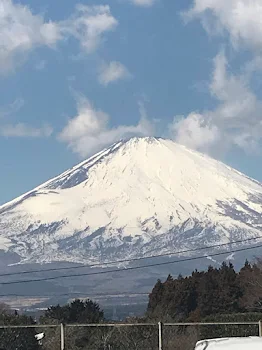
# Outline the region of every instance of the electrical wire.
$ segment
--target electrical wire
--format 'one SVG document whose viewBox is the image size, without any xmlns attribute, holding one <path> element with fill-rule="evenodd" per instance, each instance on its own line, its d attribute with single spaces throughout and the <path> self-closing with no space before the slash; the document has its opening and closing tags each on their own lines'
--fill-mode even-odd
<svg viewBox="0 0 262 350">
<path fill-rule="evenodd" d="M 125 271 L 126 272 L 141 269 L 147 268 L 167 265 L 180 263 L 185 262 L 198 260 L 210 257 L 214 257 L 223 255 L 231 253 L 235 253 L 240 252 L 251 250 L 258 248 L 262 248 L 262 244 L 259 245 L 248 247 L 232 250 L 216 253 L 209 254 L 208 256 L 204 255 L 195 257 L 188 258 L 172 261 L 151 264 L 132 267 L 113 269 L 115 270 L 108 270 L 96 272 L 77 274 L 73 274 L 56 276 L 40 278 L 36 279 L 20 280 L 5 282 L 0 282 L 1 285 L 5 285 L 22 284 L 39 282 L 46 281 L 61 279 L 65 278 L 80 277 L 89 276 L 102 275 L 112 273 L 117 273 Z"/>
<path fill-rule="evenodd" d="M 147 296 L 152 292 L 139 292 L 133 293 L 135 292 L 130 292 L 106 293 L 108 294 L 102 293 L 98 293 L 78 292 L 71 292 L 66 293 L 62 293 L 45 295 L 33 295 L 23 294 L 25 295 L 12 293 L 6 294 L 0 294 L 0 298 L 7 297 L 15 297 L 36 298 L 50 298 L 54 297 L 71 296 L 75 295 L 80 296 L 86 295 L 88 297 L 104 297 L 108 298 L 111 297 L 132 296 L 130 297 L 137 296 Z"/>
<path fill-rule="evenodd" d="M 0 274 L 0 277 L 29 274 L 36 273 L 50 272 L 76 269 L 85 268 L 102 267 L 106 265 L 111 265 L 130 262 L 129 263 L 151 259 L 164 257 L 177 255 L 196 252 L 204 250 L 219 248 L 229 246 L 235 244 L 246 243 L 255 240 L 262 239 L 262 236 L 258 236 L 256 237 L 250 238 L 243 240 L 239 240 L 226 243 L 212 245 L 206 246 L 190 249 L 179 251 L 155 255 L 143 257 L 127 259 L 117 260 L 108 262 L 83 265 L 76 266 L 72 267 L 62 267 L 46 269 L 42 269 L 25 271 L 8 273 Z"/>
</svg>

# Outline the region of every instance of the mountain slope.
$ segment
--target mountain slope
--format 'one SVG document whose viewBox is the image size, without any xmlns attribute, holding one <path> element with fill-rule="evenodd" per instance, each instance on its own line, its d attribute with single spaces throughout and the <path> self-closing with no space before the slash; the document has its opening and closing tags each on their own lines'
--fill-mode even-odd
<svg viewBox="0 0 262 350">
<path fill-rule="evenodd" d="M 55 261 L 94 262 L 156 254 L 187 248 L 254 237 L 262 234 L 262 185 L 220 162 L 188 149 L 169 140 L 150 138 L 133 138 L 128 141 L 122 141 L 101 152 L 35 189 L 0 207 L 0 248 L 17 253 L 23 262 L 46 262 Z"/>
</svg>

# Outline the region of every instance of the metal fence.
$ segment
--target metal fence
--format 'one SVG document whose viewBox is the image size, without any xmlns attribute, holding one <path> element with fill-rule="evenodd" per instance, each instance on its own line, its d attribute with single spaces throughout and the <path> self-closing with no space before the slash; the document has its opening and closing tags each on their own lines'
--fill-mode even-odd
<svg viewBox="0 0 262 350">
<path fill-rule="evenodd" d="M 78 324 L 32 325 L 12 325 L 0 326 L 0 349 L 8 350 L 19 349 L 26 349 L 33 350 L 37 349 L 50 350 L 78 350 L 78 349 L 91 350 L 193 350 L 196 342 L 203 339 L 224 337 L 249 336 L 258 336 L 262 337 L 262 321 L 257 322 L 231 322 L 209 323 L 116 323 L 90 324 Z M 42 338 L 43 334 L 45 335 L 43 339 L 36 339 L 36 334 L 41 335 L 37 338 Z"/>
<path fill-rule="evenodd" d="M 210 322 L 206 323 L 165 323 L 163 327 L 163 333 L 162 337 L 163 339 L 162 346 L 161 350 L 193 350 L 195 345 L 197 341 L 205 339 L 210 339 L 228 337 L 237 337 L 258 336 L 262 337 L 262 325 L 261 321 L 257 322 L 218 322 L 214 323 Z"/>
<path fill-rule="evenodd" d="M 40 348 L 54 350 L 61 350 L 61 325 L 39 325 L 0 325 L 0 350 L 12 350 L 23 349 L 34 350 Z M 42 335 L 40 334 L 44 335 L 43 339 L 38 339 L 37 335 Z"/>
</svg>

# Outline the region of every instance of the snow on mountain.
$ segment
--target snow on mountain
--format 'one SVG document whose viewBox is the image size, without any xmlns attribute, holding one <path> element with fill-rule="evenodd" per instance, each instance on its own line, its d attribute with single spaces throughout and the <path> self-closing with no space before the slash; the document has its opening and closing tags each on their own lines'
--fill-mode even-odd
<svg viewBox="0 0 262 350">
<path fill-rule="evenodd" d="M 262 185 L 222 163 L 177 144 L 170 140 L 151 138 L 133 138 L 115 144 L 69 170 L 29 192 L 0 207 L 0 248 L 18 254 L 21 258 L 21 262 L 39 262 L 66 261 L 92 263 L 131 257 L 137 257 L 176 251 L 180 249 L 227 242 L 262 235 Z"/>
</svg>

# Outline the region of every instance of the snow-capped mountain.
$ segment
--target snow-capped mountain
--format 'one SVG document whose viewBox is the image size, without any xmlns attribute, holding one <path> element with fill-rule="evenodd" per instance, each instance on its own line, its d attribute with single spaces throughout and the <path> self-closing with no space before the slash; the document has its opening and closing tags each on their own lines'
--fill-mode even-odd
<svg viewBox="0 0 262 350">
<path fill-rule="evenodd" d="M 262 232 L 262 185 L 222 163 L 177 144 L 170 140 L 151 138 L 133 138 L 127 141 L 121 141 L 31 191 L 0 207 L 0 248 L 6 251 L 17 253 L 21 258 L 21 262 L 40 262 L 63 261 L 93 263 L 132 257 L 138 257 L 177 251 L 186 248 L 221 243 L 260 236 Z"/>
</svg>

